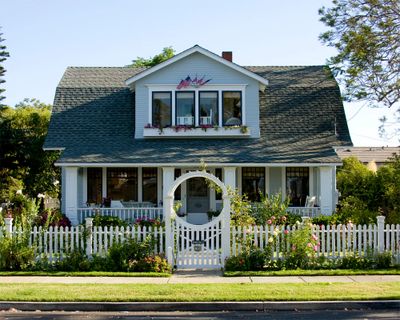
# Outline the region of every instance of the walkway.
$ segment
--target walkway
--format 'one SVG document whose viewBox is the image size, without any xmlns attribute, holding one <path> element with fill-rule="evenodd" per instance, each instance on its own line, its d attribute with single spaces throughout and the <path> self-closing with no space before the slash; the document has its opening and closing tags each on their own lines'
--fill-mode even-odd
<svg viewBox="0 0 400 320">
<path fill-rule="evenodd" d="M 212 283 L 296 283 L 309 283 L 326 282 L 324 283 L 345 282 L 400 282 L 400 275 L 371 275 L 365 276 L 361 275 L 349 276 L 286 276 L 254 277 L 223 277 L 221 271 L 207 271 L 192 270 L 188 271 L 178 271 L 168 278 L 148 277 L 63 277 L 41 276 L 0 276 L 0 283 L 47 283 L 86 284 L 90 283 L 101 284 L 178 284 L 189 283 L 193 284 Z"/>
</svg>

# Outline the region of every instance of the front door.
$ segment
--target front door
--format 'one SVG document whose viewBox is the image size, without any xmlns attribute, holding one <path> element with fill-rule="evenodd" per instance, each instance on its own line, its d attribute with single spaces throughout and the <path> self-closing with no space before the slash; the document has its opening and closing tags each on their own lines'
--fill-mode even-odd
<svg viewBox="0 0 400 320">
<path fill-rule="evenodd" d="M 196 177 L 187 180 L 187 222 L 194 224 L 203 224 L 208 222 L 208 217 L 207 213 L 209 210 L 210 201 L 209 194 L 209 188 L 206 182 L 206 178 Z"/>
</svg>

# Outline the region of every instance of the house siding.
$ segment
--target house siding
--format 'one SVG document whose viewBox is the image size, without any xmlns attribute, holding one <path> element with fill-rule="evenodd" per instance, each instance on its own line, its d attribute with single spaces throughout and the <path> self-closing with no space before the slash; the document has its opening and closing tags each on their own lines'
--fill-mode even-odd
<svg viewBox="0 0 400 320">
<path fill-rule="evenodd" d="M 269 187 L 270 193 L 271 195 L 279 193 L 283 192 L 282 191 L 282 168 L 278 167 L 271 167 L 270 170 L 269 175 L 270 173 Z"/>
<path fill-rule="evenodd" d="M 136 123 L 135 138 L 139 139 L 143 138 L 143 127 L 148 124 L 149 112 L 149 97 L 147 85 L 165 84 L 178 85 L 180 81 L 188 76 L 195 77 L 205 77 L 205 79 L 211 79 L 209 85 L 218 84 L 241 84 L 246 85 L 245 94 L 245 112 L 246 124 L 250 129 L 251 133 L 251 137 L 256 138 L 260 136 L 259 129 L 259 85 L 257 81 L 243 74 L 217 62 L 199 53 L 195 53 L 137 81 L 135 85 L 136 101 L 136 112 L 135 110 Z M 207 84 L 202 88 L 207 91 Z"/>
</svg>

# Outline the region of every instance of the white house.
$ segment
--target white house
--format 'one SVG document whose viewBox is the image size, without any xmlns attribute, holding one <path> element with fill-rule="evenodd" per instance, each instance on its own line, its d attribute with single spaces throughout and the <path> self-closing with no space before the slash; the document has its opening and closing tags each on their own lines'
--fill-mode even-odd
<svg viewBox="0 0 400 320">
<path fill-rule="evenodd" d="M 310 213 L 330 214 L 334 211 L 337 199 L 335 172 L 341 161 L 333 147 L 352 145 L 346 121 L 339 88 L 329 69 L 325 66 L 272 67 L 268 66 L 240 66 L 232 62 L 232 52 L 223 52 L 222 57 L 197 45 L 152 68 L 109 67 L 68 67 L 57 88 L 48 134 L 44 150 L 62 150 L 56 165 L 62 167 L 62 209 L 75 225 L 94 211 L 117 214 L 128 219 L 142 215 L 162 216 L 164 199 L 175 179 L 187 172 L 197 170 L 202 162 L 207 163 L 207 170 L 229 186 L 248 196 L 250 200 L 257 201 L 260 192 L 268 194 L 283 193 L 284 197 L 290 197 L 291 207 L 305 207 L 306 196 L 315 196 L 316 206 L 309 209 Z M 181 212 L 186 215 L 186 222 L 196 224 L 207 222 L 207 211 L 222 209 L 222 195 L 208 188 L 203 177 L 187 179 L 175 190 L 174 197 L 182 202 Z M 102 203 L 112 208 L 96 208 Z"/>
</svg>

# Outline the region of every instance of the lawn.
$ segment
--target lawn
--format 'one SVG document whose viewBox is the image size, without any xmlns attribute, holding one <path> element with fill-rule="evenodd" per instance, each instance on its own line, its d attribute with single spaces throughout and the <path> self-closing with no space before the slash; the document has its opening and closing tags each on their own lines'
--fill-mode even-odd
<svg viewBox="0 0 400 320">
<path fill-rule="evenodd" d="M 224 274 L 225 277 L 253 276 L 341 276 L 364 275 L 400 275 L 400 268 L 394 269 L 374 270 L 356 270 L 348 269 L 326 270 L 290 270 L 268 271 L 225 271 Z"/>
<path fill-rule="evenodd" d="M 102 272 L 98 271 L 82 272 L 69 272 L 59 271 L 55 272 L 37 271 L 0 271 L 0 276 L 58 276 L 63 277 L 67 276 L 73 277 L 71 276 L 88 277 L 169 277 L 172 275 L 168 273 L 146 272 Z"/>
<path fill-rule="evenodd" d="M 7 284 L 0 284 L 0 301 L 46 301 L 50 302 L 65 301 L 98 301 L 121 302 L 146 301 L 158 302 L 165 301 L 175 302 L 210 301 L 299 301 L 356 300 L 374 300 L 381 299 L 400 300 L 400 282 L 382 283 L 336 283 L 272 284 L 175 284 L 118 284 L 114 285 L 104 284 L 35 284 L 31 283 Z"/>
</svg>

